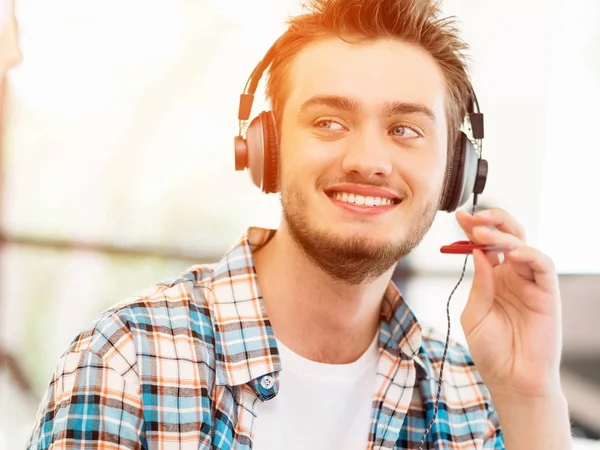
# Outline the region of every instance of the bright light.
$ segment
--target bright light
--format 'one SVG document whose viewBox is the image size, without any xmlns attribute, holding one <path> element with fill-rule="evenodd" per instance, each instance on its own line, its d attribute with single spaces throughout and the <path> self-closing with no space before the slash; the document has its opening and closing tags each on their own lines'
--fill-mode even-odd
<svg viewBox="0 0 600 450">
<path fill-rule="evenodd" d="M 11 73 L 11 86 L 14 93 L 20 100 L 34 107 L 63 115 L 78 115 L 83 112 L 105 110 L 112 104 L 127 105 L 150 81 L 159 77 L 170 67 L 178 56 L 184 41 L 181 20 L 177 10 L 167 0 L 156 0 L 149 2 L 130 0 L 123 2 L 112 0 L 96 3 L 67 0 L 48 2 L 37 0 L 22 0 L 18 12 L 22 51 L 24 55 L 24 62 Z"/>
<path fill-rule="evenodd" d="M 251 1 L 247 0 L 209 0 L 213 10 L 219 14 L 241 23 L 275 23 L 280 20 L 286 18 L 289 13 L 296 14 L 299 10 L 300 6 L 300 2 L 296 0 L 255 0 Z"/>
</svg>

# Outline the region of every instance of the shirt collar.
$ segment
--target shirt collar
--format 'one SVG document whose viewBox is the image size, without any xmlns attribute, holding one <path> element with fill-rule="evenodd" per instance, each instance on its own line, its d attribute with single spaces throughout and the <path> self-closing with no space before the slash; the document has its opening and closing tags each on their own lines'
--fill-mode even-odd
<svg viewBox="0 0 600 450">
<path fill-rule="evenodd" d="M 213 320 L 213 328 L 215 339 L 216 367 L 216 384 L 233 386 L 245 384 L 267 374 L 281 371 L 281 365 L 274 334 L 263 303 L 251 253 L 267 243 L 276 232 L 272 230 L 252 227 L 244 234 L 239 242 L 228 251 L 218 264 L 214 265 L 212 276 L 206 287 L 206 295 Z"/>
<path fill-rule="evenodd" d="M 426 362 L 426 353 L 423 343 L 422 328 L 413 312 L 405 301 L 397 287 L 391 280 L 383 297 L 379 339 L 380 349 L 385 350 L 392 354 L 404 359 L 413 359 L 419 372 L 422 372 L 421 376 L 428 378 L 431 373 L 431 368 Z"/>
<path fill-rule="evenodd" d="M 212 276 L 207 291 L 208 302 L 212 311 L 216 356 L 216 383 L 233 386 L 247 383 L 265 375 L 280 372 L 281 363 L 274 334 L 263 303 L 255 271 L 252 253 L 266 244 L 275 235 L 276 231 L 252 226 L 214 267 Z M 379 337 L 379 347 L 403 358 L 411 358 L 429 375 L 429 370 L 417 354 L 423 352 L 421 326 L 401 295 L 394 283 L 390 281 L 383 298 Z"/>
</svg>

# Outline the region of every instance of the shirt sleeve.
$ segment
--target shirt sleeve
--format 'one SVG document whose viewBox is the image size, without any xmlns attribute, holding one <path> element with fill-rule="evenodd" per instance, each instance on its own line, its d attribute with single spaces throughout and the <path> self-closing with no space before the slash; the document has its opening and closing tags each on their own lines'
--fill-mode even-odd
<svg viewBox="0 0 600 450">
<path fill-rule="evenodd" d="M 484 441 L 483 449 L 505 450 L 505 446 L 502 432 L 498 416 L 496 410 L 492 408 L 489 411 L 487 424 L 486 437 Z"/>
<path fill-rule="evenodd" d="M 35 426 L 26 449 L 34 450 L 83 448 L 90 449 L 116 450 L 127 449 L 142 449 L 144 440 L 143 427 L 143 415 L 139 384 L 123 376 L 108 365 L 106 361 L 91 351 L 69 352 L 62 356 L 38 410 Z"/>
</svg>

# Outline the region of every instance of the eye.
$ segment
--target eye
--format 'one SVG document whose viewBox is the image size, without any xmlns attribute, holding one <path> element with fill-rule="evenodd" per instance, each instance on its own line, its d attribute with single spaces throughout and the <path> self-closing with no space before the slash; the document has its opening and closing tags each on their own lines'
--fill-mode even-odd
<svg viewBox="0 0 600 450">
<path fill-rule="evenodd" d="M 335 121 L 331 120 L 320 120 L 315 123 L 315 125 L 318 129 L 329 130 L 343 130 L 345 129 L 342 125 Z"/>
<path fill-rule="evenodd" d="M 405 138 L 416 138 L 421 137 L 421 134 L 416 131 L 412 128 L 407 126 L 401 125 L 400 125 L 393 127 L 391 130 L 392 135 L 396 137 Z"/>
</svg>

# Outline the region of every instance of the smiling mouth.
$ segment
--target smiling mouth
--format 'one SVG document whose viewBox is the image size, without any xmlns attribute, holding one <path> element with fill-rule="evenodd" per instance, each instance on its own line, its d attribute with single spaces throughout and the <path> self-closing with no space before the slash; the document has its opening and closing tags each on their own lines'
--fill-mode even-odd
<svg viewBox="0 0 600 450">
<path fill-rule="evenodd" d="M 402 200 L 392 198 L 384 197 L 366 196 L 352 193 L 340 192 L 328 192 L 327 195 L 332 199 L 353 205 L 367 207 L 390 207 L 399 204 Z"/>
</svg>

